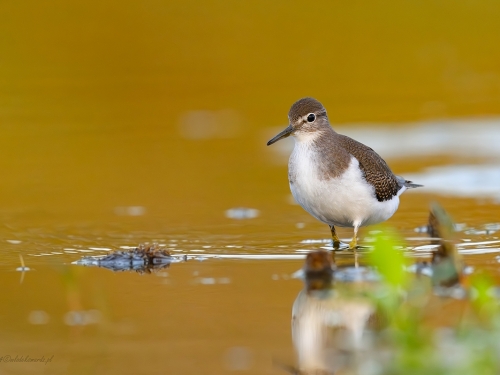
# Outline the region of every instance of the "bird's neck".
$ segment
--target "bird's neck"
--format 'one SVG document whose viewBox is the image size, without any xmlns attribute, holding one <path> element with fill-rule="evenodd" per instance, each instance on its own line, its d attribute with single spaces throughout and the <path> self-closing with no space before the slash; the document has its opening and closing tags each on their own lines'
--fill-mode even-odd
<svg viewBox="0 0 500 375">
<path fill-rule="evenodd" d="M 307 144 L 311 144 L 316 142 L 322 138 L 329 138 L 333 137 L 337 134 L 330 125 L 326 125 L 317 128 L 311 131 L 304 131 L 296 132 L 294 135 L 295 140 L 300 143 Z"/>
</svg>

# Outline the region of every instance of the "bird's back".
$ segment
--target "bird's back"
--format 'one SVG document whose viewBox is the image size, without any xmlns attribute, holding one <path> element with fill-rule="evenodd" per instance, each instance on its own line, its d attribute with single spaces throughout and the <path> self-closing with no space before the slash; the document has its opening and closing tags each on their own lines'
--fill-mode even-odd
<svg viewBox="0 0 500 375">
<path fill-rule="evenodd" d="M 398 179 L 393 173 L 387 164 L 373 149 L 347 136 L 336 133 L 336 142 L 344 149 L 358 160 L 360 169 L 361 169 L 367 182 L 374 186 L 377 200 L 381 202 L 389 200 L 396 196 L 402 187 Z"/>
</svg>

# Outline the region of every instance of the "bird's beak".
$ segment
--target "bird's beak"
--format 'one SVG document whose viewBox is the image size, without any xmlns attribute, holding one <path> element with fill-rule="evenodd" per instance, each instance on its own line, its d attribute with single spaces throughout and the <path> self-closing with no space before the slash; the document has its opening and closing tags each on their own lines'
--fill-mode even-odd
<svg viewBox="0 0 500 375">
<path fill-rule="evenodd" d="M 288 126 L 288 127 L 267 142 L 267 146 L 268 146 L 274 143 L 283 138 L 285 138 L 291 135 L 293 131 L 293 129 L 291 125 Z"/>
</svg>

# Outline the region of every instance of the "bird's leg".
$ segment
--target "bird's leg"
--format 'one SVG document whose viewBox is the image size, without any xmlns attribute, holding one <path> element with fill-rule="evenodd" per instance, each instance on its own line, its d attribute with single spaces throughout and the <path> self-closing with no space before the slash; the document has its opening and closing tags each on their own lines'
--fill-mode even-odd
<svg viewBox="0 0 500 375">
<path fill-rule="evenodd" d="M 330 227 L 333 243 L 333 248 L 336 250 L 340 249 L 341 243 L 341 242 L 339 238 L 336 233 L 335 227 L 332 225 L 328 226 Z"/>
<path fill-rule="evenodd" d="M 352 240 L 349 244 L 349 250 L 354 250 L 352 251 L 356 252 L 357 244 L 357 233 L 359 228 L 359 224 L 355 223 L 354 226 L 354 235 Z"/>
<path fill-rule="evenodd" d="M 349 245 L 349 250 L 351 250 L 355 251 L 357 247 L 357 241 L 356 234 L 350 242 Z"/>
</svg>

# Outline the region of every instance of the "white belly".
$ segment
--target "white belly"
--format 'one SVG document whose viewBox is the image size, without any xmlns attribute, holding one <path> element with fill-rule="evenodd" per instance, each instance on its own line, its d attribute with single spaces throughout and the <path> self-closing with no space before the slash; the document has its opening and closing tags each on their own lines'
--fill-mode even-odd
<svg viewBox="0 0 500 375">
<path fill-rule="evenodd" d="M 326 180 L 320 179 L 314 162 L 315 154 L 309 150 L 296 145 L 289 162 L 295 162 L 295 179 L 290 184 L 291 191 L 295 199 L 306 211 L 319 220 L 330 225 L 345 227 L 365 226 L 382 222 L 390 218 L 398 208 L 399 202 L 399 195 L 405 190 L 404 186 L 392 200 L 380 202 L 376 199 L 373 186 L 368 183 L 363 177 L 357 159 L 353 157 L 347 170 L 339 177 Z"/>
</svg>

